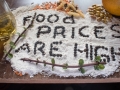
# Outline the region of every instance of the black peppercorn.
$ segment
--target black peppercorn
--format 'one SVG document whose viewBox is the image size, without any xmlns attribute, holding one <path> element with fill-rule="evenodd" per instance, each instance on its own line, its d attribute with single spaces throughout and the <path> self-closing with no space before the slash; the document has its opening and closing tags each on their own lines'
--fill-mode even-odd
<svg viewBox="0 0 120 90">
<path fill-rule="evenodd" d="M 49 15 L 47 20 L 49 23 L 53 23 L 58 21 L 59 20 L 59 16 L 56 15 L 58 14 L 53 14 L 55 15 Z M 50 18 L 52 17 L 55 16 L 56 18 L 56 20 L 55 21 L 51 21 Z"/>
<path fill-rule="evenodd" d="M 43 22 L 45 19 L 45 15 L 41 14 L 38 14 L 36 18 L 36 21 L 39 22 Z M 41 15 L 42 19 L 40 20 L 39 18 Z"/>
</svg>

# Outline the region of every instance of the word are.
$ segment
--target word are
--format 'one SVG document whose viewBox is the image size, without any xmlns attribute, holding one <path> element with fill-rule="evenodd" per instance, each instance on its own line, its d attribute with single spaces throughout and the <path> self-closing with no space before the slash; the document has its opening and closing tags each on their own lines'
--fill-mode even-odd
<svg viewBox="0 0 120 90">
<path fill-rule="evenodd" d="M 95 46 L 86 44 L 83 46 L 85 46 L 84 50 L 83 48 L 79 48 L 79 45 L 76 43 L 74 43 L 72 47 L 74 48 L 74 51 L 70 53 L 73 53 L 73 57 L 77 57 L 79 55 L 77 54 L 86 53 L 84 54 L 87 60 L 88 57 L 91 61 L 92 60 L 97 56 L 100 55 L 99 56 L 103 57 L 103 60 L 102 61 L 106 62 L 110 62 L 110 60 L 114 61 L 116 60 L 116 56 L 120 56 L 120 52 L 116 52 L 118 51 L 115 51 L 114 47 L 108 47 L 110 48 L 103 46 Z M 39 54 L 36 52 L 40 52 L 39 53 L 40 54 L 44 57 L 45 54 L 48 53 L 49 53 L 49 56 L 54 57 L 61 57 L 63 56 L 61 52 L 59 52 L 59 48 L 56 46 L 60 45 L 59 46 L 63 44 L 63 42 L 61 41 L 52 42 L 50 45 L 49 50 L 49 52 L 45 52 L 44 49 L 45 51 L 45 43 L 40 41 L 36 41 L 38 42 L 35 42 L 34 46 L 34 52 L 33 53 L 34 55 Z M 24 44 L 19 48 L 15 50 L 16 53 L 20 51 L 21 50 L 26 50 L 27 52 L 28 53 L 32 51 L 33 51 L 33 50 L 30 50 L 28 43 L 26 44 Z M 99 55 L 99 54 L 98 55 L 100 48 L 103 52 L 105 51 L 109 52 L 110 50 L 110 55 L 104 53 Z M 118 50 L 120 51 L 120 47 L 118 47 Z M 56 52 L 58 53 L 55 53 Z"/>
</svg>

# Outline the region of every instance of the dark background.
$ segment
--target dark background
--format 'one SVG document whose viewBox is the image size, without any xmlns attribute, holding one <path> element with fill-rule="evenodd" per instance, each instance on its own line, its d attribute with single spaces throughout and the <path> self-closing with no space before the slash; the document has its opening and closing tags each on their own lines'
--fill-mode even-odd
<svg viewBox="0 0 120 90">
<path fill-rule="evenodd" d="M 120 84 L 118 83 L 106 83 L 102 84 L 0 84 L 0 90 L 120 90 Z"/>
<path fill-rule="evenodd" d="M 0 84 L 0 90 L 120 90 L 120 83 L 112 83 L 96 84 L 92 84 L 88 83 L 90 84 Z M 45 0 L 7 0 L 6 0 L 8 3 L 11 9 L 14 9 L 22 5 L 30 5 L 32 3 L 36 4 L 37 3 L 41 3 L 41 2 Z M 101 4 L 101 0 L 75 0 L 75 3 L 79 3 L 79 5 L 78 5 L 81 10 L 85 13 L 88 7 L 95 3 L 97 4 Z M 48 1 L 46 0 L 44 1 Z"/>
</svg>

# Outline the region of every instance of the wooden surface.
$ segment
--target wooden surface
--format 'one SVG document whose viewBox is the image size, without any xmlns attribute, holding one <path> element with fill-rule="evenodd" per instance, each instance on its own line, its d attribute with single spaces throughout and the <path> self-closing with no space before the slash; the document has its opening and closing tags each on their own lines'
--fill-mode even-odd
<svg viewBox="0 0 120 90">
<path fill-rule="evenodd" d="M 29 76 L 27 75 L 21 77 L 14 74 L 14 73 L 9 63 L 10 62 L 4 63 L 0 62 L 0 83 L 105 83 L 116 82 L 120 82 L 120 72 L 114 74 L 114 75 L 107 78 L 102 78 L 98 77 L 97 79 L 93 78 L 95 79 L 88 77 L 81 77 L 71 78 L 73 77 L 66 78 L 62 78 L 52 75 L 54 76 L 49 77 L 41 75 L 37 75 L 33 78 L 29 78 Z M 38 3 L 42 3 L 44 1 L 49 1 L 47 0 L 6 0 L 8 3 L 11 9 L 14 9 L 20 6 L 25 5 L 30 5 L 32 3 L 36 4 Z M 85 13 L 88 7 L 94 4 L 101 4 L 101 0 L 75 0 L 75 3 L 77 3 L 80 9 Z M 0 58 L 2 58 L 3 53 L 0 53 Z M 0 48 L 1 51 L 4 49 Z M 51 0 L 53 1 L 55 0 Z"/>
</svg>

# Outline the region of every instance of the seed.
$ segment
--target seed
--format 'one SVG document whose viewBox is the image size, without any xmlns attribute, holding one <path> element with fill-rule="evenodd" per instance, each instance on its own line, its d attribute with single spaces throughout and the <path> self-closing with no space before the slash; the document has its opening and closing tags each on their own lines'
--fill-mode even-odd
<svg viewBox="0 0 120 90">
<path fill-rule="evenodd" d="M 96 9 L 94 9 L 92 10 L 96 12 Z"/>
<path fill-rule="evenodd" d="M 95 3 L 93 6 L 92 4 L 92 7 L 97 6 Z"/>
<path fill-rule="evenodd" d="M 96 10 L 91 11 L 94 13 L 96 13 Z"/>
<path fill-rule="evenodd" d="M 95 9 L 99 11 L 100 7 L 99 9 L 98 5 Z"/>
<path fill-rule="evenodd" d="M 97 21 L 101 21 L 101 18 L 99 17 L 98 16 Z"/>
<path fill-rule="evenodd" d="M 95 19 L 96 17 L 97 16 L 91 15 L 91 17 Z"/>
<path fill-rule="evenodd" d="M 94 8 L 90 7 L 89 10 L 92 10 Z"/>
<path fill-rule="evenodd" d="M 88 11 L 89 11 L 89 15 L 90 14 L 92 18 L 96 18 L 98 22 L 99 21 L 103 21 L 101 22 L 106 23 L 110 21 L 111 21 L 112 17 L 112 15 L 107 12 L 103 7 L 104 6 L 92 5 L 92 7 L 90 7 Z"/>
<path fill-rule="evenodd" d="M 95 15 L 99 17 L 101 15 L 99 13 L 95 13 L 97 14 Z"/>
<path fill-rule="evenodd" d="M 96 8 L 97 5 L 92 5 L 93 8 Z"/>
<path fill-rule="evenodd" d="M 105 12 L 103 11 L 100 12 L 103 14 L 105 14 Z"/>
<path fill-rule="evenodd" d="M 92 9 L 88 9 L 89 12 L 93 12 L 93 10 Z"/>
<path fill-rule="evenodd" d="M 100 13 L 100 11 L 96 11 L 96 13 Z"/>
<path fill-rule="evenodd" d="M 107 23 L 107 20 L 106 19 L 102 19 L 102 22 Z"/>
<path fill-rule="evenodd" d="M 102 11 L 103 9 L 101 7 L 97 7 L 96 10 Z"/>
<path fill-rule="evenodd" d="M 100 12 L 100 17 L 104 17 L 105 16 L 101 13 Z"/>
<path fill-rule="evenodd" d="M 94 13 L 92 12 L 90 12 L 90 15 L 94 15 Z"/>
<path fill-rule="evenodd" d="M 104 16 L 103 19 L 106 19 L 106 16 Z"/>
<path fill-rule="evenodd" d="M 101 8 L 101 6 L 97 6 L 96 4 L 96 8 Z"/>
<path fill-rule="evenodd" d="M 9 33 L 5 33 L 2 35 L 6 36 L 10 34 Z"/>
<path fill-rule="evenodd" d="M 104 19 L 101 20 L 104 21 Z"/>
</svg>

